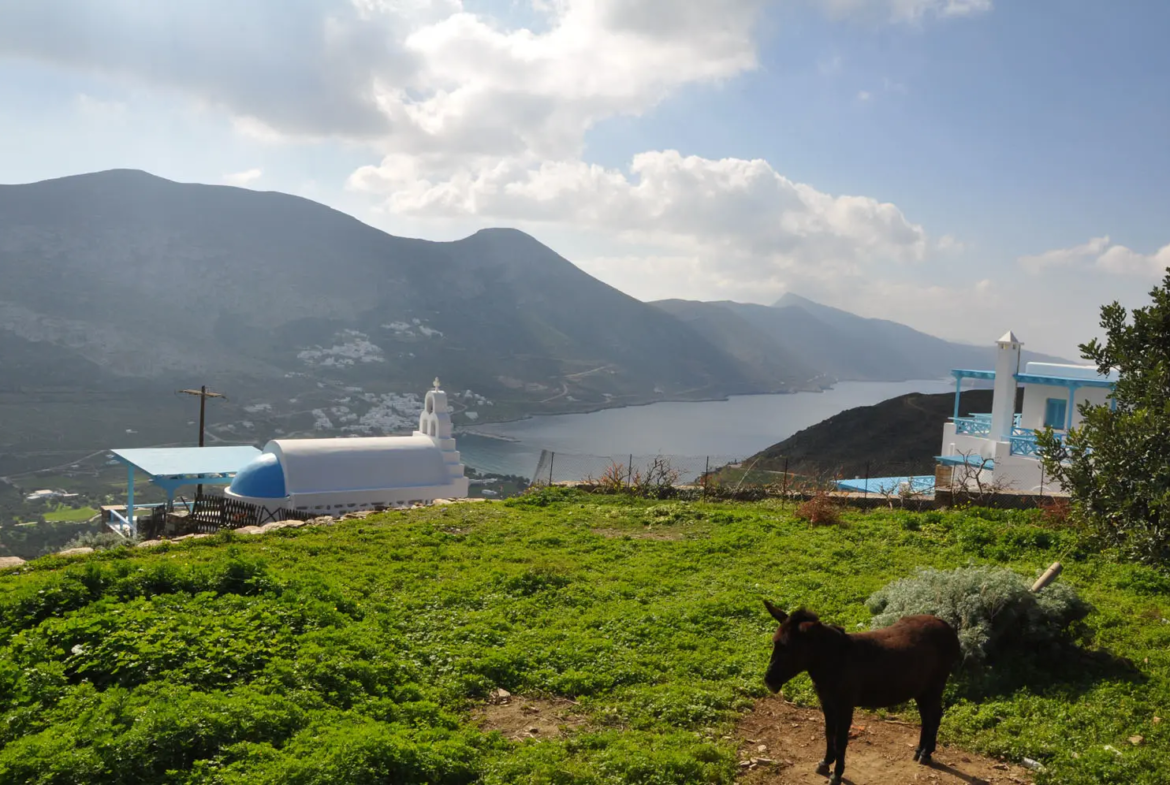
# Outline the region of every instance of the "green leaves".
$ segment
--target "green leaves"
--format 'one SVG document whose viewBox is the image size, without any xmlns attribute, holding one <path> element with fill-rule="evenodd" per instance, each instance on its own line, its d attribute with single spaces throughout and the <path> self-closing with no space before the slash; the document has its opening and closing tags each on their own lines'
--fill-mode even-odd
<svg viewBox="0 0 1170 785">
<path fill-rule="evenodd" d="M 974 686 L 995 697 L 991 711 L 967 693 L 952 693 L 943 735 L 990 751 L 1044 756 L 1059 781 L 1088 781 L 1084 760 L 1064 754 L 1058 742 L 1068 734 L 1079 752 L 1140 733 L 1150 742 L 1135 754 L 1164 767 L 1170 760 L 1144 718 L 1170 701 L 1170 625 L 1160 621 L 1170 608 L 1164 574 L 1146 566 L 1114 563 L 1087 548 L 1076 532 L 1041 528 L 1038 514 L 1010 511 L 848 513 L 849 527 L 811 529 L 777 504 L 686 504 L 587 496 L 558 488 L 539 504 L 479 504 L 424 510 L 216 545 L 203 541 L 78 564 L 33 563 L 27 573 L 0 579 L 0 783 L 220 785 L 294 783 L 733 783 L 736 767 L 732 728 L 740 713 L 760 696 L 773 624 L 758 602 L 764 596 L 807 607 L 853 631 L 869 622 L 864 598 L 923 565 L 947 570 L 974 562 L 1002 564 L 1027 574 L 1061 558 L 1065 580 L 1101 609 L 1082 622 L 1082 645 L 1092 638 L 1139 663 L 1148 658 L 1149 683 L 1139 686 L 1079 663 L 1065 676 L 1038 681 L 1035 671 L 999 673 L 996 684 Z M 518 695 L 552 695 L 573 700 L 584 723 L 566 736 L 512 743 L 474 725 L 469 710 L 499 687 Z M 786 695 L 815 702 L 808 679 L 796 679 Z"/>
<path fill-rule="evenodd" d="M 1165 564 L 1170 554 L 1170 269 L 1161 286 L 1150 291 L 1151 305 L 1128 312 L 1117 302 L 1101 308 L 1101 324 L 1106 341 L 1093 340 L 1080 347 L 1084 357 L 1097 364 L 1102 374 L 1116 367 L 1120 375 L 1112 396 L 1115 407 L 1081 405 L 1082 423 L 1061 443 L 1050 429 L 1036 440 L 1046 472 L 1071 492 L 1077 512 L 1092 525 L 1106 546 L 1118 548 L 1129 557 L 1149 564 Z"/>
</svg>

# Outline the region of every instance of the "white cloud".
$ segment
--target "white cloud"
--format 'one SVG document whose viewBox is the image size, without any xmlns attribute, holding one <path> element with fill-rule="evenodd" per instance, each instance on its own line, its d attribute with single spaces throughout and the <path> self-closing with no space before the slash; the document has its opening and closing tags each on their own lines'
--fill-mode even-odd
<svg viewBox="0 0 1170 785">
<path fill-rule="evenodd" d="M 253 168 L 243 171 L 224 175 L 223 179 L 227 184 L 243 187 L 253 182 L 262 176 L 262 170 L 258 168 Z"/>
<path fill-rule="evenodd" d="M 1084 244 L 1070 248 L 1050 250 L 1039 254 L 1020 257 L 1018 261 L 1029 272 L 1038 273 L 1048 268 L 1057 267 L 1062 267 L 1097 256 L 1103 252 L 1110 244 L 1110 239 L 1107 235 L 1089 240 Z"/>
<path fill-rule="evenodd" d="M 762 14 L 775 0 L 531 0 L 546 24 L 509 29 L 487 15 L 471 13 L 460 0 L 315 0 L 144 4 L 133 0 L 46 0 L 36 3 L 0 3 L 0 54 L 35 59 L 161 85 L 228 112 L 241 133 L 260 139 L 340 137 L 375 145 L 382 151 L 441 157 L 529 155 L 557 159 L 579 155 L 587 129 L 604 118 L 646 111 L 682 86 L 729 79 L 757 67 L 756 36 Z M 879 14 L 894 23 L 989 9 L 989 0 L 812 0 L 835 17 Z"/>
<path fill-rule="evenodd" d="M 857 92 L 857 100 L 864 102 L 868 102 L 872 98 L 872 94 L 868 91 L 863 91 Z"/>
<path fill-rule="evenodd" d="M 993 0 L 819 0 L 819 4 L 834 18 L 869 18 L 895 23 L 920 23 L 929 18 L 970 17 L 989 12 L 993 9 Z"/>
<path fill-rule="evenodd" d="M 100 99 L 80 92 L 74 99 L 76 110 L 88 119 L 97 119 L 106 120 L 120 118 L 125 114 L 127 106 L 124 102 Z"/>
<path fill-rule="evenodd" d="M 756 282 L 783 269 L 804 269 L 809 274 L 854 274 L 873 263 L 914 262 L 924 259 L 928 244 L 925 230 L 909 221 L 896 206 L 863 196 L 834 196 L 783 177 L 764 160 L 708 159 L 667 150 L 635 155 L 628 173 L 578 161 L 542 162 L 528 166 L 508 160 L 480 169 L 464 168 L 439 181 L 424 178 L 411 158 L 389 156 L 380 166 L 360 168 L 351 179 L 352 188 L 385 195 L 388 208 L 395 213 L 424 216 L 474 215 L 485 218 L 548 223 L 601 230 L 634 242 L 656 246 L 673 258 L 681 251 L 696 257 L 704 267 L 724 277 Z"/>
<path fill-rule="evenodd" d="M 1129 275 L 1162 277 L 1170 266 L 1170 243 L 1152 254 L 1142 254 L 1120 245 L 1113 246 L 1099 256 L 1096 262 L 1097 267 L 1111 273 Z"/>
<path fill-rule="evenodd" d="M 960 253 L 966 249 L 966 244 L 962 242 L 949 233 L 940 237 L 936 242 L 935 247 L 939 252 L 946 253 Z"/>
<path fill-rule="evenodd" d="M 144 4 L 135 0 L 50 0 L 0 5 L 0 55 L 24 57 L 164 87 L 227 115 L 239 135 L 265 142 L 335 137 L 379 150 L 381 164 L 359 168 L 349 179 L 352 190 L 372 195 L 393 213 L 414 218 L 491 219 L 583 229 L 619 238 L 629 244 L 594 264 L 634 268 L 649 256 L 650 272 L 670 267 L 710 294 L 782 292 L 792 278 L 828 286 L 851 282 L 878 265 L 920 262 L 933 250 L 958 250 L 957 242 L 945 237 L 934 243 L 894 205 L 866 196 L 832 195 L 786 178 L 764 160 L 712 159 L 653 149 L 634 156 L 628 170 L 606 168 L 583 161 L 586 133 L 607 117 L 642 114 L 687 85 L 720 83 L 757 68 L 757 36 L 763 12 L 777 0 L 531 0 L 541 22 L 522 29 L 470 11 L 458 0 L 320 0 Z M 836 18 L 876 19 L 882 23 L 907 24 L 990 11 L 989 0 L 807 0 Z M 224 180 L 244 185 L 261 176 L 258 169 L 226 175 Z M 864 97 L 903 87 L 885 79 Z M 829 74 L 842 65 L 835 57 L 821 66 Z"/>
<path fill-rule="evenodd" d="M 1037 255 L 1020 257 L 1019 262 L 1028 272 L 1037 273 L 1050 268 L 1078 265 L 1086 266 L 1090 263 L 1098 269 L 1112 274 L 1161 277 L 1170 265 L 1170 243 L 1152 254 L 1142 254 L 1122 245 L 1112 244 L 1109 235 L 1090 239 L 1086 244 L 1069 248 L 1051 250 Z"/>
</svg>

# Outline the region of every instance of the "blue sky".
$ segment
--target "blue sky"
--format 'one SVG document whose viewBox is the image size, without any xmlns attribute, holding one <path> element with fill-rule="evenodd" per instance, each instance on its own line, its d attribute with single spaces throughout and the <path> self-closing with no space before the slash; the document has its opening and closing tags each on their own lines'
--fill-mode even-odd
<svg viewBox="0 0 1170 785">
<path fill-rule="evenodd" d="M 150 6 L 129 0 L 45 0 L 0 7 L 0 182 L 22 182 L 117 167 L 141 168 L 167 178 L 291 192 L 321 201 L 396 234 L 449 240 L 485 226 L 510 225 L 528 231 L 594 275 L 642 299 L 673 297 L 769 302 L 788 291 L 955 339 L 988 343 L 1011 327 L 1033 348 L 1073 355 L 1076 344 L 1096 334 L 1097 306 L 1112 298 L 1139 305 L 1170 260 L 1170 55 L 1164 44 L 1170 3 L 1103 3 L 1078 0 L 726 0 L 497 0 L 262 0 L 243 6 L 224 0 Z"/>
</svg>

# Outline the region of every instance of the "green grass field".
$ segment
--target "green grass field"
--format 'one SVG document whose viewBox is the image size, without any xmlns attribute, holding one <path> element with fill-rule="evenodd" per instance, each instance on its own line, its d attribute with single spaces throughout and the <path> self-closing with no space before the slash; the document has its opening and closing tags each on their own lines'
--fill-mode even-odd
<svg viewBox="0 0 1170 785">
<path fill-rule="evenodd" d="M 44 517 L 46 521 L 69 522 L 75 522 L 86 521 L 98 514 L 98 510 L 88 506 L 74 508 L 61 504 L 57 504 L 53 509 L 45 512 Z"/>
<path fill-rule="evenodd" d="M 941 738 L 946 743 L 1016 760 L 1028 756 L 1046 764 L 1039 783 L 1161 783 L 1170 767 L 1170 721 L 1155 722 L 1170 706 L 1170 578 L 1149 568 L 1120 564 L 1082 543 L 1074 533 L 1040 528 L 1036 514 L 981 511 L 912 514 L 896 512 L 850 513 L 844 527 L 811 528 L 778 504 L 693 504 L 639 501 L 552 491 L 498 503 L 456 505 L 252 537 L 226 535 L 143 551 L 119 549 L 76 560 L 43 558 L 27 573 L 0 578 L 0 712 L 0 783 L 526 783 L 731 783 L 736 769 L 734 722 L 761 695 L 772 627 L 760 598 L 811 608 L 849 629 L 868 624 L 864 601 L 875 589 L 920 567 L 1001 563 L 1031 577 L 1059 558 L 1069 581 L 1097 608 L 1077 632 L 1078 644 L 1135 662 L 1137 674 L 1101 658 L 1037 653 L 951 683 Z M 585 723 L 557 740 L 511 742 L 475 727 L 469 712 L 498 687 L 519 695 L 563 696 L 576 701 Z M 800 676 L 784 693 L 807 704 L 815 701 L 807 676 Z"/>
</svg>

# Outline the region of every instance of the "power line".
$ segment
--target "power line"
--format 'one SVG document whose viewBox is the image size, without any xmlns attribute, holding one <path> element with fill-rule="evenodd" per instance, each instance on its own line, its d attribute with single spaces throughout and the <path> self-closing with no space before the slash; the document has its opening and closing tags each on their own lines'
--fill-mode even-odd
<svg viewBox="0 0 1170 785">
<path fill-rule="evenodd" d="M 177 394 L 183 394 L 196 395 L 200 397 L 199 433 L 198 446 L 203 448 L 205 435 L 205 405 L 208 398 L 226 398 L 225 394 L 213 392 L 209 392 L 205 384 L 199 390 L 187 389 L 177 391 Z M 202 487 L 200 483 L 197 487 L 197 495 L 201 495 Z"/>
</svg>

